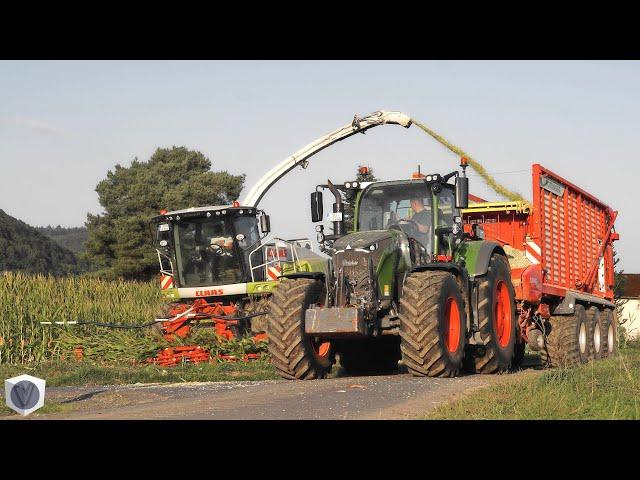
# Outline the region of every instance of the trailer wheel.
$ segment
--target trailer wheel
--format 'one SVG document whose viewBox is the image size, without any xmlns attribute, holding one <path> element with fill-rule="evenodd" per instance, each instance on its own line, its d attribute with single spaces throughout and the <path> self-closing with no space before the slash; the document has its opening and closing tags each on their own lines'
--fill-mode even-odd
<svg viewBox="0 0 640 480">
<path fill-rule="evenodd" d="M 590 332 L 585 309 L 582 305 L 576 304 L 574 310 L 574 314 L 567 316 L 552 316 L 549 321 L 550 328 L 546 338 L 546 348 L 541 351 L 541 358 L 543 362 L 553 367 L 570 367 L 588 362 L 590 351 Z"/>
<path fill-rule="evenodd" d="M 597 307 L 593 306 L 587 310 L 587 316 L 591 341 L 590 343 L 591 353 L 590 357 L 595 360 L 598 360 L 606 356 L 606 337 L 607 331 L 603 321 L 602 315 Z"/>
<path fill-rule="evenodd" d="M 312 279 L 289 279 L 283 278 L 274 290 L 269 301 L 267 320 L 268 349 L 272 359 L 272 363 L 282 377 L 289 379 L 307 379 L 324 378 L 331 368 L 333 361 L 332 347 L 329 342 L 317 341 L 305 333 L 304 328 L 305 313 L 309 306 L 320 301 L 322 293 L 322 283 Z"/>
<path fill-rule="evenodd" d="M 507 259 L 502 255 L 494 254 L 491 258 L 487 274 L 480 281 L 478 287 L 478 310 L 479 334 L 482 344 L 475 347 L 471 347 L 472 353 L 468 363 L 471 370 L 477 373 L 488 374 L 505 371 L 510 368 L 516 354 L 515 348 L 518 331 L 517 327 L 514 290 L 511 279 L 510 269 Z"/>
<path fill-rule="evenodd" d="M 401 356 L 398 338 L 394 336 L 385 336 L 381 338 L 348 341 L 341 344 L 339 351 L 340 364 L 348 374 L 356 375 L 380 373 L 388 373 L 396 369 Z"/>
<path fill-rule="evenodd" d="M 403 361 L 408 370 L 415 376 L 450 377 L 458 375 L 464 358 L 464 348 L 466 341 L 466 314 L 460 289 L 453 274 L 441 271 L 412 272 L 407 278 L 400 303 L 400 344 Z"/>
<path fill-rule="evenodd" d="M 600 312 L 600 315 L 602 320 L 604 343 L 603 359 L 604 358 L 615 355 L 617 352 L 618 339 L 617 330 L 617 321 L 614 313 L 612 309 L 606 308 Z"/>
</svg>

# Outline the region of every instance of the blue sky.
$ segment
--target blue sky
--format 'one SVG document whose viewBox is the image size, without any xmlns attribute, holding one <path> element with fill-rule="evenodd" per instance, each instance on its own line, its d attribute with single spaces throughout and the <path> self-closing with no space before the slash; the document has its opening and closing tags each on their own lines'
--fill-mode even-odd
<svg viewBox="0 0 640 480">
<path fill-rule="evenodd" d="M 202 151 L 213 161 L 213 169 L 247 174 L 248 187 L 267 170 L 305 144 L 360 115 L 380 109 L 400 110 L 415 117 L 470 153 L 507 186 L 531 197 L 530 164 L 537 162 L 563 175 L 621 212 L 616 226 L 622 237 L 617 244 L 625 271 L 640 273 L 640 231 L 634 198 L 638 187 L 638 154 L 640 107 L 640 62 L 528 61 L 524 62 L 374 61 L 176 61 L 172 62 L 130 61 L 4 61 L 0 63 L 0 161 L 1 171 L 0 209 L 33 225 L 82 225 L 88 212 L 100 213 L 95 186 L 116 163 L 127 165 L 135 157 L 145 161 L 158 146 L 182 145 Z M 382 180 L 408 176 L 420 164 L 423 172 L 449 172 L 458 160 L 415 127 L 386 126 L 352 138 L 316 155 L 307 169 L 294 171 L 268 193 L 261 205 L 271 213 L 273 230 L 283 237 L 315 236 L 310 220 L 308 194 L 318 182 L 350 180 L 359 164 L 369 164 Z M 485 197 L 495 198 L 473 175 L 471 191 Z"/>
</svg>

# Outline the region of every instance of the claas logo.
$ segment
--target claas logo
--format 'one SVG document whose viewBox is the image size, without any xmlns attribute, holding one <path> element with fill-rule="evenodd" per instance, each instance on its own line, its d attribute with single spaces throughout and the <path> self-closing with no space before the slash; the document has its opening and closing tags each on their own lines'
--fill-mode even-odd
<svg viewBox="0 0 640 480">
<path fill-rule="evenodd" d="M 224 290 L 222 289 L 211 289 L 209 290 L 196 290 L 195 295 L 199 297 L 214 296 L 219 296 L 224 294 Z"/>
</svg>

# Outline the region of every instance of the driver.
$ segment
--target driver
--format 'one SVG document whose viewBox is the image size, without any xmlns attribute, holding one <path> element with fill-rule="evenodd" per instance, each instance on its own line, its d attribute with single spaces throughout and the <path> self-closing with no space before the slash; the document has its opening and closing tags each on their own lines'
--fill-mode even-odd
<svg viewBox="0 0 640 480">
<path fill-rule="evenodd" d="M 429 211 L 428 212 L 424 206 L 423 198 L 412 198 L 410 201 L 410 205 L 413 212 L 414 212 L 410 220 L 414 221 L 417 225 L 418 230 L 422 233 L 428 233 L 430 229 L 431 225 L 431 217 Z"/>
<path fill-rule="evenodd" d="M 233 241 L 231 237 L 226 237 L 220 236 L 218 237 L 212 237 L 210 240 L 209 250 L 213 253 L 222 256 L 228 256 L 232 255 Z"/>
</svg>

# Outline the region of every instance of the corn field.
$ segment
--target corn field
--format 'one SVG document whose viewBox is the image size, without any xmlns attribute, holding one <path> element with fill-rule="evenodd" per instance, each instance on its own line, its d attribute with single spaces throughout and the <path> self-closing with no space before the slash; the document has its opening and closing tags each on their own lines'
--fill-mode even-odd
<svg viewBox="0 0 640 480">
<path fill-rule="evenodd" d="M 57 278 L 39 275 L 35 276 L 7 272 L 0 275 L 0 364 L 7 363 L 21 364 L 52 359 L 69 354 L 75 343 L 89 341 L 102 344 L 104 350 L 123 348 L 128 343 L 140 350 L 151 350 L 157 345 L 146 329 L 119 331 L 89 326 L 79 326 L 41 325 L 40 322 L 87 321 L 127 324 L 147 323 L 158 315 L 162 301 L 156 282 L 145 283 L 118 281 L 108 281 L 79 277 Z"/>
</svg>

